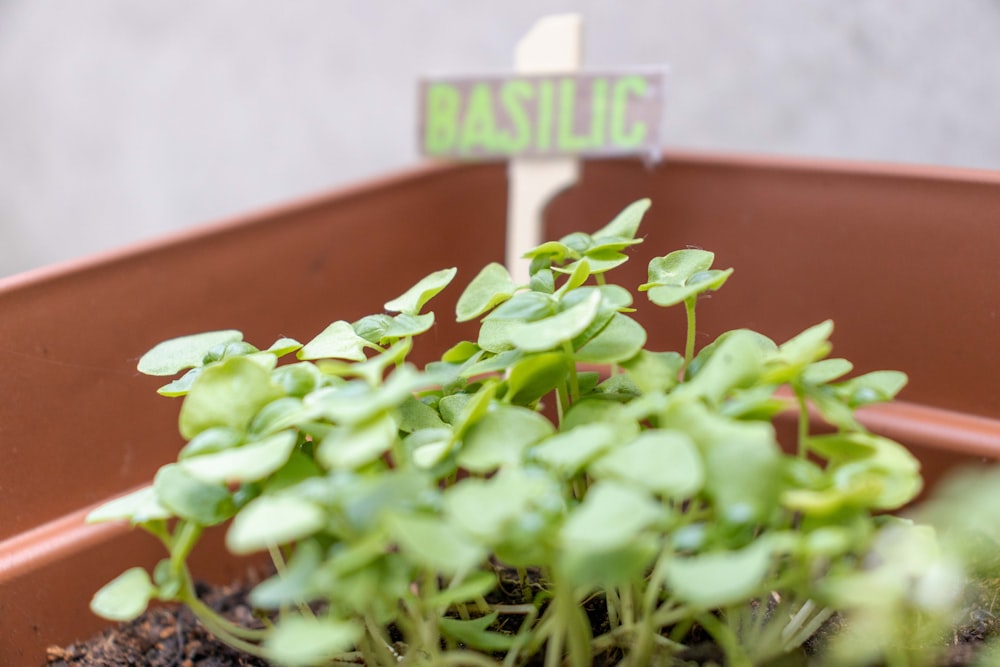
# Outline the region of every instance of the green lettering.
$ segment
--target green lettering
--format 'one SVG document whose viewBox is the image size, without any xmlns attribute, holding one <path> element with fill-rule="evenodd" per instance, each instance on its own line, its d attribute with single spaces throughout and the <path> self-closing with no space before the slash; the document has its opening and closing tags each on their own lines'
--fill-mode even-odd
<svg viewBox="0 0 1000 667">
<path fill-rule="evenodd" d="M 618 148 L 631 148 L 641 145 L 646 135 L 647 128 L 645 124 L 640 122 L 634 123 L 630 130 L 626 131 L 625 124 L 628 106 L 627 98 L 630 94 L 640 97 L 647 93 L 647 82 L 642 76 L 627 76 L 619 79 L 615 84 L 612 95 L 611 122 L 611 143 Z"/>
<path fill-rule="evenodd" d="M 521 103 L 532 98 L 534 90 L 530 82 L 521 80 L 513 80 L 505 83 L 501 91 L 501 99 L 503 107 L 512 125 L 512 131 L 510 135 L 498 137 L 507 152 L 513 152 L 522 150 L 530 145 L 531 137 L 530 119 Z"/>
<path fill-rule="evenodd" d="M 573 152 L 588 148 L 587 138 L 575 135 L 573 133 L 576 116 L 576 85 L 573 79 L 565 79 L 561 82 L 560 99 L 559 145 L 561 150 Z"/>
<path fill-rule="evenodd" d="M 590 145 L 592 148 L 599 149 L 603 147 L 605 142 L 605 130 L 607 103 L 607 80 L 603 78 L 594 79 L 592 88 L 591 123 Z"/>
<path fill-rule="evenodd" d="M 489 84 L 484 83 L 474 85 L 470 94 L 463 124 L 461 143 L 461 152 L 467 153 L 478 147 L 488 151 L 493 150 L 496 138 L 496 129 L 494 117 L 492 95 Z"/>
<path fill-rule="evenodd" d="M 458 131 L 458 113 L 460 97 L 458 90 L 454 86 L 444 83 L 432 83 L 427 88 L 425 96 L 425 111 L 424 146 L 426 152 L 433 155 L 446 154 L 453 149 Z"/>
<path fill-rule="evenodd" d="M 536 149 L 540 151 L 544 151 L 549 149 L 551 141 L 553 93 L 551 81 L 548 80 L 539 82 L 538 89 L 539 98 L 537 119 L 536 138 Z"/>
</svg>

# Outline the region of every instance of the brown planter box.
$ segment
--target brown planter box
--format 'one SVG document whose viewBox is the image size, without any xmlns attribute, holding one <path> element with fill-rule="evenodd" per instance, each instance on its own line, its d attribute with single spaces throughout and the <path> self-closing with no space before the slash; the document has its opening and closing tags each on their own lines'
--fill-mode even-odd
<svg viewBox="0 0 1000 667">
<path fill-rule="evenodd" d="M 83 526 L 85 509 L 148 481 L 160 464 L 173 459 L 181 442 L 175 431 L 178 405 L 153 393 L 159 381 L 139 375 L 134 366 L 142 352 L 167 337 L 217 328 L 240 328 L 252 342 L 266 343 L 284 334 L 305 341 L 335 319 L 360 317 L 431 270 L 458 264 L 462 285 L 487 261 L 502 261 L 506 191 L 504 166 L 478 165 L 425 169 L 81 262 L 0 280 L 0 583 L 0 665 L 30 665 L 43 663 L 45 645 L 83 638 L 103 625 L 86 607 L 94 590 L 128 566 L 161 558 L 158 543 L 118 526 Z M 669 154 L 655 170 L 625 160 L 587 163 L 581 183 L 550 206 L 548 237 L 599 227 L 626 204 L 645 195 L 654 199 L 634 261 L 617 273 L 623 284 L 644 282 L 647 259 L 687 245 L 715 250 L 719 267 L 737 267 L 733 280 L 698 311 L 702 343 L 728 328 L 748 326 L 780 340 L 830 316 L 836 321 L 835 353 L 853 360 L 858 371 L 895 367 L 911 375 L 901 403 L 864 411 L 870 427 L 907 443 L 923 461 L 931 484 L 949 467 L 1000 455 L 1000 282 L 995 258 L 1000 250 L 1000 175 L 975 171 L 878 167 L 797 161 Z M 654 348 L 682 349 L 682 311 L 640 310 Z M 245 565 L 223 555 L 219 539 L 200 547 L 202 569 L 218 580 L 230 579 Z M 436 330 L 417 343 L 426 361 L 463 333 L 444 316 Z M 461 290 L 453 286 L 436 303 L 440 314 L 451 308 Z"/>
</svg>

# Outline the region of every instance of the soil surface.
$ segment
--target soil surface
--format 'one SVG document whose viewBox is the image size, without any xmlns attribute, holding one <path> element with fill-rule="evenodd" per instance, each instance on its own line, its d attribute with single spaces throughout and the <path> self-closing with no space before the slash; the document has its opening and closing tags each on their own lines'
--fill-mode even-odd
<svg viewBox="0 0 1000 667">
<path fill-rule="evenodd" d="M 269 663 L 252 656 L 248 656 L 225 645 L 206 630 L 186 607 L 174 605 L 163 605 L 151 609 L 134 621 L 110 628 L 87 641 L 64 647 L 48 647 L 48 667 L 86 666 L 101 667 L 135 666 L 150 667 L 269 667 Z M 262 627 L 246 601 L 246 594 L 256 583 L 256 579 L 241 584 L 219 587 L 198 586 L 198 596 L 215 610 L 234 622 L 249 627 Z"/>
<path fill-rule="evenodd" d="M 46 667 L 92 666 L 97 667 L 141 666 L 147 667 L 271 667 L 267 661 L 238 652 L 219 641 L 201 625 L 188 609 L 174 605 L 165 605 L 152 608 L 135 621 L 110 628 L 87 641 L 65 647 L 49 646 Z M 1000 635 L 1000 608 L 994 609 L 1000 598 L 1000 580 L 991 580 L 980 585 L 970 596 L 966 620 L 954 630 L 948 646 L 943 648 L 940 667 L 970 667 L 976 664 L 976 655 L 985 640 Z M 246 600 L 246 594 L 261 579 L 257 576 L 241 584 L 218 587 L 199 586 L 199 597 L 233 622 L 249 627 L 262 627 Z M 720 649 L 707 641 L 699 641 L 697 636 L 688 636 L 689 649 L 677 657 L 679 667 L 710 667 L 724 664 Z M 778 662 L 775 667 L 809 666 L 810 659 L 800 656 Z M 611 654 L 598 657 L 594 664 L 603 667 L 615 664 L 620 656 Z M 598 633 L 602 624 L 597 604 L 587 610 Z M 537 655 L 539 666 L 543 656 Z"/>
</svg>

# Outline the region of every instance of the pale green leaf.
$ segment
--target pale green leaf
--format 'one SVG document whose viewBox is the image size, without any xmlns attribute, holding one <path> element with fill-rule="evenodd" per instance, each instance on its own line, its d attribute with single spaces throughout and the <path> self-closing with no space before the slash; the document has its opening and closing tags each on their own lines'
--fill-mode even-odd
<svg viewBox="0 0 1000 667">
<path fill-rule="evenodd" d="M 430 329 L 435 320 L 434 314 L 430 312 L 422 315 L 416 315 L 404 313 L 394 316 L 382 314 L 366 316 L 352 325 L 355 332 L 364 339 L 373 343 L 383 345 L 402 338 L 416 336 Z"/>
<path fill-rule="evenodd" d="M 487 312 L 514 295 L 517 288 L 508 271 L 503 265 L 493 262 L 484 267 L 470 283 L 459 299 L 456 305 L 456 311 L 457 321 L 462 322 L 471 320 Z"/>
<path fill-rule="evenodd" d="M 334 427 L 322 440 L 316 452 L 317 458 L 322 465 L 329 469 L 355 469 L 379 458 L 390 448 L 397 438 L 398 428 L 392 416 L 388 414 L 382 414 L 370 420 L 343 426 Z"/>
<path fill-rule="evenodd" d="M 234 554 L 246 554 L 289 543 L 310 536 L 323 528 L 326 524 L 326 515 L 321 508 L 305 499 L 284 495 L 266 495 L 257 498 L 249 503 L 236 515 L 226 535 L 226 545 Z"/>
<path fill-rule="evenodd" d="M 211 427 L 224 426 L 244 431 L 259 409 L 268 403 L 282 395 L 281 388 L 272 382 L 269 372 L 245 357 L 231 357 L 217 364 L 205 368 L 195 381 L 183 403 L 180 413 L 179 424 L 181 434 L 188 439 Z"/>
<path fill-rule="evenodd" d="M 769 370 L 763 379 L 768 382 L 778 383 L 791 381 L 804 371 L 807 366 L 823 358 L 828 354 L 832 347 L 828 339 L 833 331 L 833 324 L 832 320 L 827 320 L 807 329 L 779 346 L 778 350 L 767 361 Z"/>
<path fill-rule="evenodd" d="M 127 570 L 101 588 L 92 598 L 90 608 L 97 615 L 112 621 L 125 622 L 135 619 L 145 611 L 150 600 L 155 597 L 157 590 L 145 569 L 138 566 Z"/>
<path fill-rule="evenodd" d="M 205 482 L 196 478 L 185 470 L 178 464 L 169 464 L 160 468 L 154 479 L 154 487 L 159 502 L 176 515 L 203 525 L 214 525 L 228 519 L 235 513 L 236 509 L 232 495 L 224 485 Z"/>
<path fill-rule="evenodd" d="M 532 322 L 520 323 L 509 332 L 510 341 L 519 348 L 529 352 L 539 352 L 549 350 L 570 341 L 585 330 L 597 316 L 601 301 L 601 293 L 595 290 L 583 301 L 553 316 Z"/>
<path fill-rule="evenodd" d="M 699 492 L 704 484 L 705 472 L 700 452 L 688 436 L 680 431 L 649 430 L 644 432 L 625 446 L 614 449 L 590 465 L 589 470 L 597 478 L 608 477 L 639 486 L 649 491 L 674 499 L 687 499 Z"/>
<path fill-rule="evenodd" d="M 772 557 L 770 543 L 761 540 L 748 547 L 735 551 L 712 552 L 684 558 L 675 558 L 669 561 L 667 568 L 667 582 L 671 595 L 681 601 L 702 609 L 713 609 L 746 602 L 751 597 L 759 593 L 770 568 Z"/>
<path fill-rule="evenodd" d="M 500 652 L 508 650 L 513 646 L 516 638 L 511 634 L 489 631 L 488 628 L 496 622 L 500 612 L 495 612 L 476 619 L 464 620 L 447 617 L 440 617 L 437 622 L 443 635 L 463 645 L 489 652 Z"/>
<path fill-rule="evenodd" d="M 284 667 L 307 667 L 328 663 L 341 653 L 350 651 L 363 634 L 363 628 L 354 622 L 345 620 L 336 620 L 329 617 L 295 616 L 284 616 L 269 634 L 263 645 L 268 660 Z"/>
<path fill-rule="evenodd" d="M 186 458 L 179 465 L 194 477 L 206 482 L 251 482 L 260 480 L 275 472 L 287 462 L 296 442 L 296 434 L 291 431 L 282 431 L 256 442 L 214 453 Z"/>
<path fill-rule="evenodd" d="M 623 210 L 611 221 L 592 235 L 595 240 L 610 238 L 634 239 L 644 215 L 651 206 L 651 199 L 643 198 L 632 203 Z"/>
<path fill-rule="evenodd" d="M 168 519 L 173 515 L 159 503 L 154 487 L 151 485 L 104 503 L 87 514 L 86 523 L 95 523 L 113 521 L 127 520 L 133 524 L 139 524 L 154 520 Z"/>
<path fill-rule="evenodd" d="M 524 450 L 554 433 L 555 428 L 545 417 L 529 409 L 517 406 L 501 405 L 488 412 L 469 428 L 458 456 L 458 465 L 473 472 L 485 473 L 506 465 L 517 466 L 522 460 Z"/>
<path fill-rule="evenodd" d="M 570 477 L 580 471 L 589 463 L 618 443 L 622 432 L 610 423 L 592 423 L 577 427 L 550 437 L 531 450 L 530 457 L 565 476 Z"/>
<path fill-rule="evenodd" d="M 395 516 L 387 517 L 387 527 L 404 552 L 421 565 L 434 571 L 449 575 L 453 575 L 468 571 L 481 562 L 486 555 L 485 550 L 468 536 L 452 525 L 434 516 L 417 515 Z"/>
<path fill-rule="evenodd" d="M 344 359 L 352 361 L 364 361 L 366 357 L 364 350 L 370 346 L 370 342 L 357 334 L 351 324 L 341 319 L 332 323 L 323 331 L 302 347 L 295 355 L 302 360 L 325 359 Z"/>
<path fill-rule="evenodd" d="M 684 365 L 684 357 L 676 352 L 652 352 L 645 350 L 642 350 L 631 358 L 621 362 L 621 366 L 626 369 L 636 386 L 645 393 L 671 390 L 678 384 L 680 372 Z"/>
<path fill-rule="evenodd" d="M 591 487 L 581 505 L 572 512 L 560 531 L 559 539 L 563 549 L 569 551 L 579 550 L 601 552 L 626 546 L 639 537 L 641 533 L 661 518 L 666 511 L 645 492 L 616 481 L 604 480 L 596 483 Z"/>
<path fill-rule="evenodd" d="M 448 285 L 457 273 L 457 268 L 449 268 L 432 273 L 422 279 L 402 295 L 385 303 L 385 310 L 414 316 L 418 315 L 425 304 Z"/>
<path fill-rule="evenodd" d="M 179 337 L 159 343 L 141 357 L 137 366 L 138 370 L 144 374 L 158 376 L 171 375 L 182 370 L 202 365 L 206 353 L 217 345 L 240 341 L 244 338 L 241 332 L 234 330 L 221 330 Z"/>
<path fill-rule="evenodd" d="M 507 382 L 508 391 L 504 396 L 504 402 L 522 405 L 529 405 L 548 393 L 565 381 L 569 374 L 572 361 L 562 352 L 553 352 L 532 355 L 519 360 L 509 367 Z"/>
<path fill-rule="evenodd" d="M 444 505 L 447 516 L 467 532 L 487 544 L 494 546 L 510 537 L 518 521 L 536 509 L 547 510 L 555 514 L 562 509 L 563 504 L 558 483 L 552 475 L 538 468 L 524 467 L 505 467 L 488 479 L 470 477 L 463 480 L 446 490 L 444 497 Z"/>
<path fill-rule="evenodd" d="M 647 334 L 643 327 L 631 318 L 620 313 L 615 313 L 609 323 L 594 337 L 585 343 L 576 352 L 577 361 L 587 363 L 617 363 L 630 359 L 640 352 L 647 339 Z"/>
</svg>

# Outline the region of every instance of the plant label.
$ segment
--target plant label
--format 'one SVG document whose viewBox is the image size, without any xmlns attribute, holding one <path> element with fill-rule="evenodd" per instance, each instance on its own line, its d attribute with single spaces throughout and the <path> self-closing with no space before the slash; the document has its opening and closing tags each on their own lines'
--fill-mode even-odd
<svg viewBox="0 0 1000 667">
<path fill-rule="evenodd" d="M 660 134 L 666 74 L 665 68 L 603 73 L 582 73 L 423 80 L 420 84 L 420 143 L 423 154 L 430 157 L 477 160 L 519 157 L 654 155 L 660 150 Z"/>
</svg>

